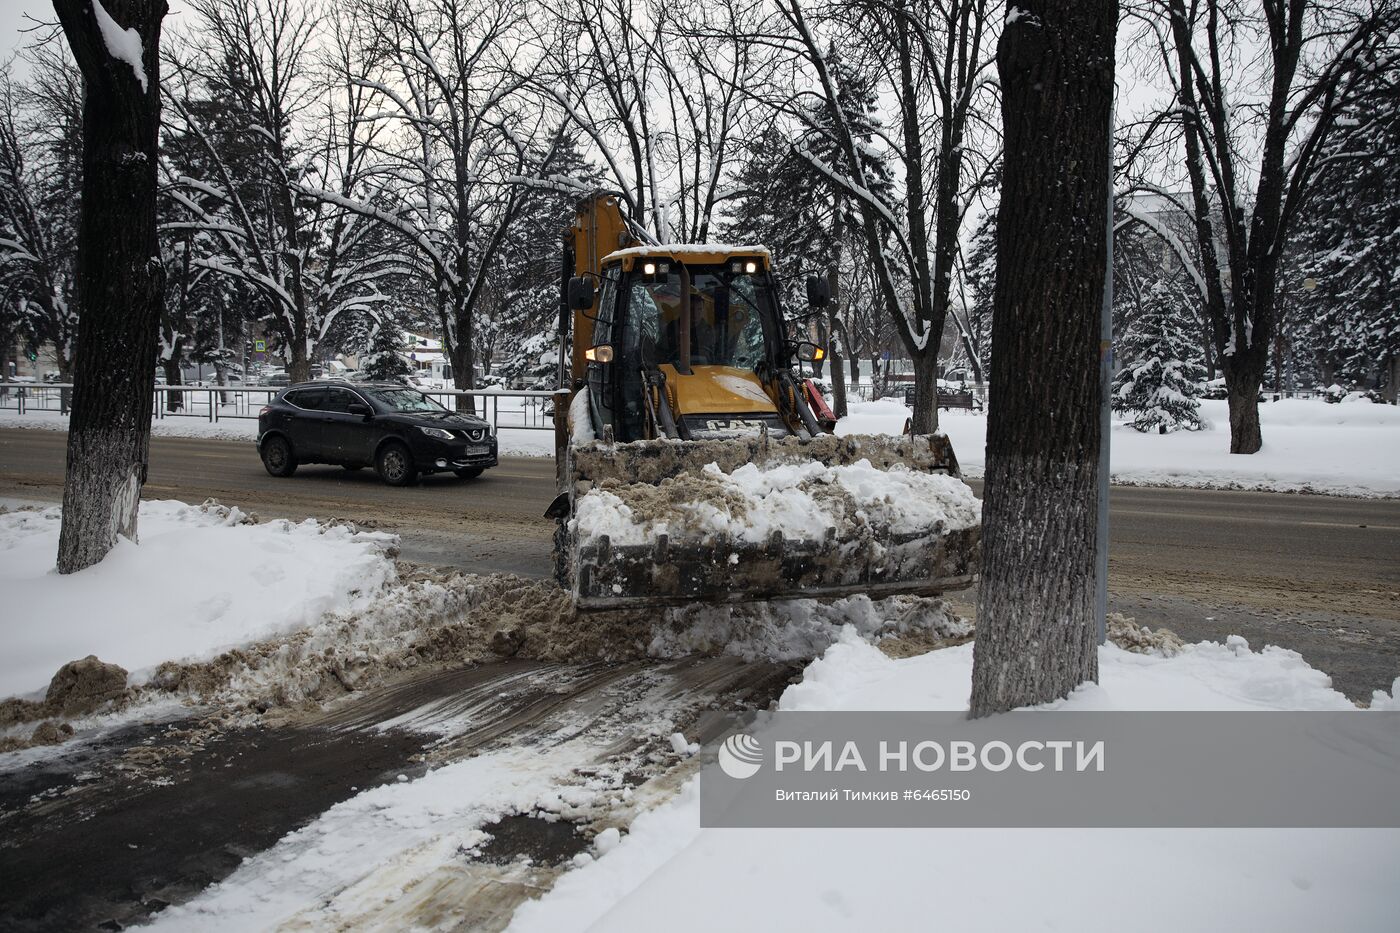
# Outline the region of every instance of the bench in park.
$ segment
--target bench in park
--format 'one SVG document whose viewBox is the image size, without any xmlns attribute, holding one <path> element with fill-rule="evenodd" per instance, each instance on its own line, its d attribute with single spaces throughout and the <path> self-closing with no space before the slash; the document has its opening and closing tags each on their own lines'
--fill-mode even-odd
<svg viewBox="0 0 1400 933">
<path fill-rule="evenodd" d="M 937 403 L 938 409 L 964 409 L 970 411 L 982 409 L 981 401 L 969 390 L 951 390 L 939 389 Z M 914 387 L 910 386 L 905 389 L 905 402 L 910 406 L 914 405 L 915 393 Z"/>
</svg>

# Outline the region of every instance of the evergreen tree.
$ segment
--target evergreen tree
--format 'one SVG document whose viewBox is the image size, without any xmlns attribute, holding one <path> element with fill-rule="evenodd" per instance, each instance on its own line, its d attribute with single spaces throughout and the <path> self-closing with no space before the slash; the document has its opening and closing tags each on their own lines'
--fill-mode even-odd
<svg viewBox="0 0 1400 933">
<path fill-rule="evenodd" d="M 723 236 L 732 242 L 761 243 L 769 248 L 783 272 L 784 297 L 789 308 L 805 308 L 805 279 L 810 275 L 826 276 L 832 285 L 833 302 L 827 314 L 814 321 L 819 342 L 830 344 L 835 393 L 833 401 L 838 418 L 845 414 L 844 373 L 839 371 L 843 354 L 858 355 L 862 315 L 844 295 L 838 270 L 854 261 L 864 265 L 861 255 L 866 247 L 858 204 L 832 177 L 857 175 L 837 141 L 836 114 L 823 101 L 804 113 L 803 129 L 794 136 L 772 126 L 753 143 L 735 180 L 740 194 Z M 837 89 L 836 101 L 842 121 L 848 126 L 858 147 L 857 155 L 870 189 L 887 202 L 893 201 L 893 177 L 884 155 L 873 144 L 880 128 L 874 84 L 833 47 L 829 46 L 824 57 Z"/>
<path fill-rule="evenodd" d="M 522 176 L 530 181 L 521 185 L 518 210 L 499 249 L 483 298 L 483 318 L 478 322 L 477 349 L 485 373 L 514 377 L 538 366 L 539 344 L 554 345 L 558 339 L 560 234 L 572 221 L 575 204 L 584 192 L 602 186 L 601 174 L 583 152 L 576 135 L 566 135 L 550 149 L 535 145 Z"/>
<path fill-rule="evenodd" d="M 997 208 L 993 207 L 983 217 L 975 231 L 963 271 L 964 279 L 971 293 L 961 337 L 978 382 L 988 379 L 992 353 L 991 338 L 996 270 Z"/>
<path fill-rule="evenodd" d="M 1199 414 L 1199 401 L 1204 370 L 1196 360 L 1197 347 L 1187 328 L 1182 327 L 1184 296 L 1168 282 L 1156 282 L 1143 295 L 1141 312 L 1127 327 L 1117 343 L 1117 351 L 1123 363 L 1113 382 L 1113 406 L 1116 411 L 1136 413 L 1132 426 L 1142 432 L 1156 430 L 1165 433 L 1182 429 L 1199 430 L 1203 426 Z"/>
<path fill-rule="evenodd" d="M 370 339 L 369 351 L 362 360 L 362 370 L 367 378 L 376 381 L 404 381 L 411 371 L 408 363 L 402 355 L 403 340 L 401 332 L 389 322 L 385 321 L 376 329 Z"/>
<path fill-rule="evenodd" d="M 806 129 L 793 135 L 771 126 L 751 145 L 734 182 L 739 194 L 722 234 L 730 242 L 758 242 L 768 246 L 784 271 L 784 284 L 790 306 L 802 307 L 805 277 L 810 274 L 825 275 L 842 254 L 857 248 L 861 223 L 858 205 L 814 163 L 814 159 L 842 176 L 854 176 L 835 140 L 833 116 L 824 104 L 817 104 L 805 116 Z M 872 146 L 880 125 L 877 99 L 871 82 L 855 69 L 833 45 L 825 56 L 838 89 L 837 99 L 845 119 L 859 143 L 861 164 L 874 192 L 890 201 L 893 196 L 893 178 L 885 156 Z"/>
<path fill-rule="evenodd" d="M 1364 92 L 1339 120 L 1339 129 L 1332 135 L 1294 245 L 1295 272 L 1284 284 L 1299 314 L 1308 320 L 1302 341 L 1316 350 L 1324 382 L 1376 383 L 1384 387 L 1387 400 L 1396 401 L 1400 372 L 1400 290 L 1395 259 L 1400 252 L 1400 193 L 1395 184 L 1400 175 L 1400 77 L 1393 68 L 1375 67 L 1374 62 L 1363 78 Z"/>
</svg>

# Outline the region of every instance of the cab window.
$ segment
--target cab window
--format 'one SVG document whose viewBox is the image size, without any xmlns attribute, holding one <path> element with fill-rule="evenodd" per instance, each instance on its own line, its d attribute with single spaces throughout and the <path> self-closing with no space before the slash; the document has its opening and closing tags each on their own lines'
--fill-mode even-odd
<svg viewBox="0 0 1400 933">
<path fill-rule="evenodd" d="M 766 320 L 774 315 L 769 306 L 769 291 L 756 276 L 730 273 L 722 267 L 692 266 L 684 297 L 682 293 L 682 278 L 677 270 L 652 282 L 634 274 L 628 292 L 628 322 L 622 348 L 644 365 L 679 364 L 681 313 L 689 313 L 691 335 L 690 364 L 734 367 L 751 370 L 766 358 Z"/>
</svg>

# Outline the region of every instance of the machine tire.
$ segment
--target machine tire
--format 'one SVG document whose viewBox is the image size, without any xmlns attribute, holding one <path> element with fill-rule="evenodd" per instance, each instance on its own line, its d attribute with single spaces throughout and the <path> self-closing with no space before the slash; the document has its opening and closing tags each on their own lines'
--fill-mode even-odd
<svg viewBox="0 0 1400 933">
<path fill-rule="evenodd" d="M 295 473 L 298 465 L 289 442 L 282 435 L 274 435 L 263 442 L 260 452 L 261 459 L 268 473 L 275 477 L 289 477 Z"/>
<path fill-rule="evenodd" d="M 418 472 L 413 462 L 411 453 L 404 444 L 396 441 L 383 444 L 376 457 L 376 470 L 381 479 L 390 486 L 401 487 L 410 485 L 416 481 Z"/>
</svg>

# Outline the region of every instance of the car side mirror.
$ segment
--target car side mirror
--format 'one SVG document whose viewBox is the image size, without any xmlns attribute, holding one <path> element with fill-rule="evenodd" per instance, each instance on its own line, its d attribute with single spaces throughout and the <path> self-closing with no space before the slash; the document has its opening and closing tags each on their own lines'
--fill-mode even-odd
<svg viewBox="0 0 1400 933">
<path fill-rule="evenodd" d="M 795 355 L 798 360 L 804 362 L 818 362 L 824 360 L 826 356 L 825 349 L 810 341 L 800 341 L 796 346 L 795 351 Z"/>
<path fill-rule="evenodd" d="M 830 283 L 826 278 L 813 275 L 808 277 L 806 287 L 808 303 L 812 308 L 824 308 L 830 303 L 831 295 Z"/>
<path fill-rule="evenodd" d="M 373 412 L 369 406 L 362 403 L 351 403 L 347 408 L 348 413 L 352 415 L 357 415 L 367 419 L 372 416 Z"/>
<path fill-rule="evenodd" d="M 569 279 L 567 293 L 569 307 L 575 311 L 585 311 L 594 305 L 596 298 L 596 293 L 592 279 L 587 276 L 574 276 Z"/>
</svg>

